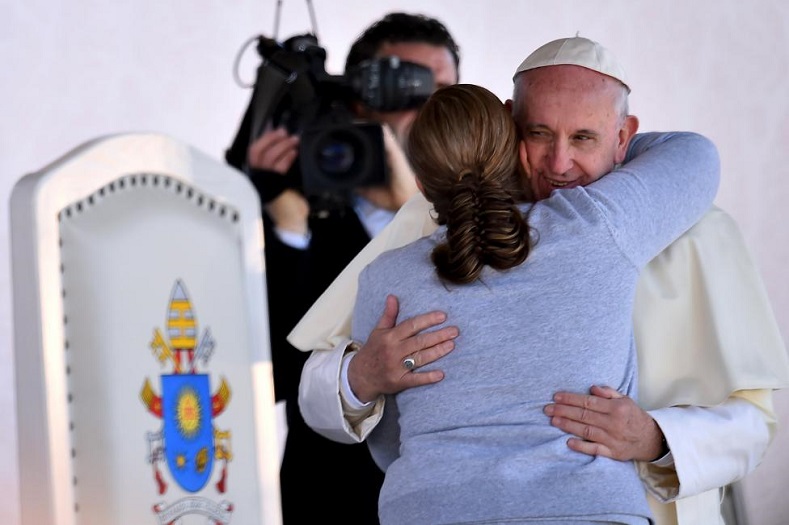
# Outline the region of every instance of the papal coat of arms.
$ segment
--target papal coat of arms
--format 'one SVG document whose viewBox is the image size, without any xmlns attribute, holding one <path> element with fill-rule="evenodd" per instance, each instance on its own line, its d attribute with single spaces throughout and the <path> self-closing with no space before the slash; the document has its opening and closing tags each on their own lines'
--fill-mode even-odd
<svg viewBox="0 0 789 525">
<path fill-rule="evenodd" d="M 152 506 L 160 524 L 174 524 L 182 515 L 199 514 L 205 516 L 218 525 L 229 523 L 233 507 L 228 501 L 215 502 L 203 495 L 213 492 L 208 485 L 215 463 L 222 462 L 220 479 L 213 485 L 216 493 L 225 494 L 227 479 L 227 463 L 233 459 L 230 444 L 230 431 L 221 431 L 215 428 L 214 421 L 227 407 L 231 396 L 230 387 L 223 377 L 215 393 L 211 393 L 210 375 L 198 372 L 198 364 L 206 368 L 216 345 L 207 327 L 199 341 L 197 320 L 183 282 L 176 280 L 167 310 L 166 337 L 156 328 L 150 346 L 155 356 L 163 366 L 170 364 L 172 373 L 160 375 L 160 395 L 157 395 L 149 379 L 145 379 L 140 395 L 147 410 L 162 421 L 162 430 L 147 433 L 148 459 L 153 468 L 158 494 L 163 496 L 169 487 L 158 465 L 165 461 L 173 480 L 185 491 L 194 494 L 171 503 L 158 503 Z"/>
</svg>

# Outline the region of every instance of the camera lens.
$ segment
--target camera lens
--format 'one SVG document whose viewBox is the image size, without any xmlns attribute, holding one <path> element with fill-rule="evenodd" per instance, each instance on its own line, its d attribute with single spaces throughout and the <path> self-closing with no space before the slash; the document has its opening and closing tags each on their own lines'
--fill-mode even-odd
<svg viewBox="0 0 789 525">
<path fill-rule="evenodd" d="M 317 164 L 321 170 L 329 174 L 334 175 L 347 173 L 352 168 L 355 158 L 354 146 L 342 137 L 328 137 L 324 144 L 322 144 L 317 152 Z"/>
<path fill-rule="evenodd" d="M 309 195 L 323 195 L 328 192 L 339 195 L 358 187 L 385 184 L 388 180 L 385 160 L 382 128 L 380 124 L 367 122 L 354 123 L 350 121 L 338 123 L 332 116 L 325 116 L 334 123 L 314 126 L 304 130 L 301 137 L 300 152 L 300 169 L 305 193 Z"/>
<path fill-rule="evenodd" d="M 316 157 L 315 162 L 320 170 L 336 179 L 355 178 L 359 176 L 359 167 L 357 163 L 357 155 L 364 151 L 364 146 L 361 142 L 359 136 L 351 129 L 335 129 L 323 136 L 315 151 Z"/>
</svg>

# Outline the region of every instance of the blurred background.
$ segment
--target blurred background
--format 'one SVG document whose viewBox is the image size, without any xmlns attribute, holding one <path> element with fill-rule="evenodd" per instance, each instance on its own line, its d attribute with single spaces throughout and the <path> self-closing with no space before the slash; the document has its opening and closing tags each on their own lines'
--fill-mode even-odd
<svg viewBox="0 0 789 525">
<path fill-rule="evenodd" d="M 297 33 L 315 32 L 327 52 L 326 71 L 340 75 L 350 43 L 372 21 L 391 11 L 420 12 L 443 20 L 461 47 L 460 81 L 484 84 L 503 99 L 510 98 L 512 72 L 527 54 L 548 40 L 577 34 L 600 41 L 616 53 L 626 68 L 632 85 L 631 112 L 640 117 L 641 131 L 691 130 L 707 135 L 719 146 L 724 176 L 716 203 L 736 218 L 758 264 L 785 340 L 789 337 L 789 283 L 785 276 L 789 258 L 786 226 L 789 183 L 789 4 L 781 0 L 663 0 L 659 2 L 643 0 L 489 0 L 482 2 L 467 0 L 313 0 L 314 22 L 305 1 L 245 0 L 214 1 L 88 0 L 6 0 L 0 22 L 0 62 L 4 67 L 0 92 L 0 145 L 0 415 L 0 452 L 0 523 L 15 525 L 19 521 L 16 446 L 16 412 L 10 276 L 8 200 L 14 183 L 23 175 L 38 170 L 84 142 L 109 133 L 148 131 L 167 134 L 223 161 L 249 99 L 250 89 L 260 59 L 250 41 L 260 34 L 282 40 Z M 775 395 L 782 424 L 775 442 L 760 466 L 742 485 L 749 525 L 785 525 L 789 502 L 785 496 L 789 435 L 789 392 Z M 282 8 L 278 24 L 275 15 L 278 3 Z"/>
</svg>

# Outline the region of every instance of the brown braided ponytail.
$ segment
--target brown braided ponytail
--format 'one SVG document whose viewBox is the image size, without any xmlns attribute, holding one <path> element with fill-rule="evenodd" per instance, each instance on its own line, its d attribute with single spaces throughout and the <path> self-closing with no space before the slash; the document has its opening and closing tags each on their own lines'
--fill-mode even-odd
<svg viewBox="0 0 789 525">
<path fill-rule="evenodd" d="M 512 118 L 497 96 L 484 88 L 469 84 L 457 84 L 436 91 L 421 109 L 409 134 L 407 153 L 426 198 L 434 205 L 438 223 L 447 227 L 446 240 L 434 248 L 432 259 L 440 276 L 453 283 L 468 283 L 478 279 L 484 265 L 501 271 L 523 263 L 529 252 L 529 228 L 517 205 L 523 198 L 517 149 L 519 140 Z"/>
</svg>

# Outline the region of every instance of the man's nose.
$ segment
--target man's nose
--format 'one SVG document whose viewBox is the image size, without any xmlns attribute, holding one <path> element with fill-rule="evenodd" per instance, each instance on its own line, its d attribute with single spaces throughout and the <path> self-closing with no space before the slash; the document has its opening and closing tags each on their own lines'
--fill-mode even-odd
<svg viewBox="0 0 789 525">
<path fill-rule="evenodd" d="M 549 168 L 554 174 L 562 174 L 570 170 L 573 164 L 572 156 L 569 145 L 566 141 L 558 140 L 553 142 L 552 146 L 549 152 L 549 156 L 548 160 Z"/>
</svg>

